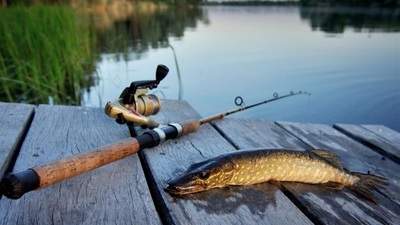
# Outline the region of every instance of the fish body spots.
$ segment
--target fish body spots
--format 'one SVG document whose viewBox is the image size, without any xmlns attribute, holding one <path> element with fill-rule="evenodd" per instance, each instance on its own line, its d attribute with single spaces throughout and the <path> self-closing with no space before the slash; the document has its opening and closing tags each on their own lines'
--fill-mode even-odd
<svg viewBox="0 0 400 225">
<path fill-rule="evenodd" d="M 231 159 L 235 167 L 235 174 L 229 184 L 234 185 L 254 184 L 271 180 L 284 181 L 292 181 L 312 183 L 323 183 L 331 181 L 337 182 L 339 180 L 343 180 L 342 177 L 344 173 L 339 169 L 334 167 L 323 160 L 311 157 L 304 152 L 288 151 L 256 151 L 236 155 Z"/>
<path fill-rule="evenodd" d="M 208 190 L 214 188 L 218 188 L 230 185 L 247 185 L 270 181 L 270 180 L 281 181 L 287 181 L 309 183 L 323 183 L 327 188 L 341 189 L 346 186 L 361 196 L 374 202 L 376 199 L 373 194 L 373 189 L 384 187 L 389 184 L 385 178 L 369 174 L 351 173 L 345 172 L 341 163 L 335 155 L 325 150 L 317 149 L 309 150 L 302 152 L 286 150 L 265 150 L 239 151 L 223 155 L 198 163 L 192 165 L 180 176 L 168 182 L 168 187 L 165 189 L 172 194 L 176 194 L 180 195 Z"/>
</svg>

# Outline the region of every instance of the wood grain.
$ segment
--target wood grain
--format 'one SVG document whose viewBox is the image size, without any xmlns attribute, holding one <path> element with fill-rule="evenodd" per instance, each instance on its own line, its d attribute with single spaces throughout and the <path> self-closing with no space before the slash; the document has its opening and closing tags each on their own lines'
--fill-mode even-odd
<svg viewBox="0 0 400 225">
<path fill-rule="evenodd" d="M 400 146 L 400 133 L 385 126 L 381 125 L 360 125 L 364 128 L 388 140 L 392 143 L 398 146 Z"/>
<path fill-rule="evenodd" d="M 211 124 L 201 125 L 196 132 L 188 134 L 178 139 L 168 141 L 159 146 L 141 151 L 139 155 L 134 155 L 89 172 L 38 191 L 31 192 L 18 200 L 0 199 L 0 224 L 181 224 L 393 224 L 397 224 L 400 219 L 400 184 L 400 164 L 373 150 L 371 146 L 363 144 L 326 125 L 281 122 L 275 123 L 264 120 L 254 120 L 225 118 Z M 380 201 L 379 205 L 373 205 L 359 198 L 347 189 L 340 191 L 331 190 L 320 186 L 295 183 L 270 184 L 266 183 L 241 187 L 228 187 L 180 197 L 171 196 L 163 190 L 169 180 L 181 174 L 191 164 L 237 149 L 262 148 L 282 148 L 300 150 L 311 148 L 322 148 L 330 150 L 340 157 L 347 170 L 381 175 L 391 180 L 388 188 L 377 193 Z M 103 109 L 60 106 L 41 105 L 37 108 L 27 105 L 0 103 L 1 132 L 5 134 L 0 140 L 5 143 L 6 155 L 17 149 L 24 136 L 19 131 L 25 132 L 29 126 L 29 120 L 36 112 L 15 164 L 14 171 L 19 171 L 73 155 L 129 137 L 129 132 L 126 126 L 119 125 L 104 114 Z M 161 112 L 151 118 L 163 124 L 186 121 L 200 116 L 186 102 L 164 100 Z M 381 138 L 385 138 L 383 143 L 397 147 L 399 133 L 381 126 L 361 125 L 358 129 Z M 6 158 L 2 164 L 7 165 Z M 16 120 L 21 122 L 18 126 Z"/>
<path fill-rule="evenodd" d="M 395 131 L 383 126 L 363 125 L 337 124 L 335 124 L 334 127 L 335 128 L 352 138 L 365 144 L 372 149 L 393 160 L 400 164 L 400 133 L 395 132 Z"/>
<path fill-rule="evenodd" d="M 400 169 L 399 164 L 388 159 L 382 161 L 382 155 L 351 139 L 340 132 L 326 125 L 279 122 L 279 125 L 308 145 L 313 148 L 321 148 L 329 150 L 338 155 L 345 167 L 349 171 L 376 174 L 386 177 L 390 183 L 386 190 L 382 190 L 376 193 L 380 202 L 378 205 L 373 205 L 360 199 L 351 192 L 346 189 L 339 191 L 334 191 L 321 189 L 303 194 L 295 188 L 287 187 L 289 191 L 298 198 L 300 202 L 309 206 L 311 211 L 318 213 L 318 217 L 323 219 L 330 217 L 337 220 L 338 223 L 347 223 L 352 224 L 356 223 L 369 224 L 396 224 L 400 219 L 400 197 L 398 193 L 400 189 L 400 176 L 398 172 Z M 320 209 L 324 206 L 330 211 L 321 212 Z M 314 186 L 313 189 L 319 189 Z M 324 213 L 325 217 L 321 213 Z"/>
<path fill-rule="evenodd" d="M 0 168 L 0 177 L 3 177 L 11 162 L 13 157 L 18 154 L 19 148 L 22 143 L 33 117 L 34 113 L 34 106 L 32 105 L 12 103 L 4 103 L 0 102 Z"/>
<path fill-rule="evenodd" d="M 139 159 L 137 154 L 105 166 L 98 169 L 59 183 L 44 189 L 28 193 L 17 201 L 3 198 L 0 201 L 0 221 L 7 221 L 7 224 L 108 224 L 112 223 L 121 224 L 161 224 L 150 195 Z M 30 130 L 25 140 L 13 171 L 19 171 L 68 156 L 82 152 L 129 137 L 128 129 L 124 126 L 120 126 L 113 120 L 106 116 L 101 108 L 89 108 L 39 105 Z"/>
<path fill-rule="evenodd" d="M 107 145 L 98 147 L 89 151 L 76 154 L 42 165 L 37 166 L 32 168 L 40 178 L 39 188 L 43 188 L 73 177 L 100 167 L 134 154 L 138 152 L 140 147 L 138 141 L 133 138 L 126 138 Z"/>
<path fill-rule="evenodd" d="M 330 190 L 320 186 L 296 183 L 281 183 L 285 192 L 297 205 L 306 214 L 317 224 L 367 224 L 392 223 L 399 220 L 398 212 L 399 208 L 398 205 L 381 196 L 383 201 L 379 208 L 375 210 L 375 206 L 357 198 L 349 190 L 340 191 Z M 261 120 L 229 119 L 225 119 L 215 123 L 224 134 L 228 138 L 236 145 L 240 148 L 251 148 L 255 147 L 297 149 L 321 148 L 325 147 L 330 150 L 344 141 L 341 139 L 349 139 L 332 128 L 320 125 L 312 125 L 301 127 L 299 123 L 295 132 L 293 128 L 284 130 L 270 122 Z M 341 138 L 333 139 L 328 138 L 338 132 Z M 278 123 L 286 128 L 287 123 Z M 327 145 L 318 145 L 318 141 Z M 323 130 L 317 129 L 321 127 L 327 128 Z M 391 162 L 389 166 L 397 166 Z M 366 164 L 362 162 L 356 162 L 359 164 Z M 354 141 L 350 140 L 351 143 L 355 145 Z M 240 129 L 234 129 L 235 127 Z"/>
<path fill-rule="evenodd" d="M 225 139 L 209 124 L 201 125 L 196 132 L 189 134 L 178 139 L 167 142 L 155 148 L 142 151 L 142 156 L 148 167 L 146 171 L 152 180 L 155 195 L 159 210 L 162 214 L 164 223 L 169 224 L 288 224 L 313 224 L 277 187 L 270 185 L 264 185 L 252 187 L 216 189 L 200 193 L 192 194 L 182 197 L 171 196 L 163 190 L 169 180 L 181 174 L 191 164 L 231 151 L 235 151 L 234 147 Z M 186 102 L 176 101 L 165 101 L 163 105 L 163 110 L 156 116 L 156 120 L 164 123 L 177 122 L 200 117 Z"/>
</svg>

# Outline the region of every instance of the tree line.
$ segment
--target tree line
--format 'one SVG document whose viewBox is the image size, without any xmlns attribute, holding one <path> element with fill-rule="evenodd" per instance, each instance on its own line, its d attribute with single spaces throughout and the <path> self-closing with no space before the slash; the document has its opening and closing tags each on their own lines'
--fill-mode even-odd
<svg viewBox="0 0 400 225">
<path fill-rule="evenodd" d="M 400 0 L 300 0 L 300 5 L 305 6 L 355 6 L 374 7 L 400 7 Z"/>
</svg>

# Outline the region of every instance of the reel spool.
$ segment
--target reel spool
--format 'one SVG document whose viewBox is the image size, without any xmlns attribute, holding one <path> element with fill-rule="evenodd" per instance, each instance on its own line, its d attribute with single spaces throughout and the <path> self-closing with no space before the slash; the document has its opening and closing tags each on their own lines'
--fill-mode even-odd
<svg viewBox="0 0 400 225">
<path fill-rule="evenodd" d="M 150 80 L 136 81 L 132 82 L 130 86 L 125 88 L 122 92 L 118 100 L 111 102 L 107 102 L 105 109 L 105 113 L 109 116 L 116 119 L 116 122 L 120 124 L 127 124 L 132 137 L 136 137 L 137 133 L 135 129 L 136 126 L 140 126 L 143 128 L 148 128 L 152 129 L 160 126 L 157 122 L 147 117 L 148 116 L 157 114 L 161 108 L 161 101 L 156 95 L 148 94 L 148 89 L 152 89 L 157 88 L 158 84 L 167 76 L 169 69 L 164 65 L 158 65 L 156 71 L 156 80 Z"/>
</svg>

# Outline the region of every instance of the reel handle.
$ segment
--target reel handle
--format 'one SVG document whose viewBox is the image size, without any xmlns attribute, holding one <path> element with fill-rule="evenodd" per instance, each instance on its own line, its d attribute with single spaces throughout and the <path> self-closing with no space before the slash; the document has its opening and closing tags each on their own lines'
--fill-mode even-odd
<svg viewBox="0 0 400 225">
<path fill-rule="evenodd" d="M 123 92 L 122 92 L 120 96 L 123 100 L 123 104 L 135 104 L 135 95 L 138 89 L 144 89 L 148 88 L 151 89 L 156 88 L 161 81 L 166 77 L 169 71 L 168 67 L 164 65 L 161 64 L 157 66 L 156 73 L 156 80 L 149 80 L 135 81 L 131 83 L 130 87 L 125 88 Z"/>
<path fill-rule="evenodd" d="M 166 66 L 161 64 L 157 66 L 156 73 L 156 80 L 158 83 L 166 77 L 169 71 L 169 68 Z"/>
</svg>

